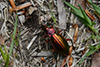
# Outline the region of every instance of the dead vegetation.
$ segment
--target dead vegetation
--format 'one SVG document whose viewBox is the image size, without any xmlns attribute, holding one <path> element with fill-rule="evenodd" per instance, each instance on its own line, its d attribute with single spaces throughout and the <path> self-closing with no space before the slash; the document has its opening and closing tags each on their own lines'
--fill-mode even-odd
<svg viewBox="0 0 100 67">
<path fill-rule="evenodd" d="M 63 32 L 59 33 L 67 39 L 72 39 L 72 40 L 74 43 L 74 49 L 73 49 L 71 57 L 73 58 L 73 62 L 71 66 L 72 67 L 94 67 L 95 59 L 92 60 L 92 56 L 95 57 L 92 55 L 91 55 L 87 57 L 83 60 L 81 64 L 78 64 L 80 61 L 85 55 L 89 50 L 87 47 L 87 45 L 91 45 L 95 46 L 99 44 L 100 44 L 100 39 L 91 39 L 92 31 L 82 23 L 79 20 L 75 15 L 68 10 L 64 9 L 64 7 L 70 9 L 67 5 L 66 5 L 60 0 L 1 0 L 0 3 L 0 45 L 4 52 L 8 54 L 6 55 L 7 57 L 10 51 L 11 47 L 12 46 L 13 48 L 11 54 L 9 58 L 8 67 L 61 67 L 62 63 L 63 64 L 65 57 L 57 52 L 56 51 L 52 52 L 53 46 L 52 48 L 51 42 L 46 43 L 44 42 L 50 39 L 49 37 L 43 38 L 44 34 L 44 32 L 41 28 L 41 25 L 45 25 L 49 27 L 53 27 L 57 33 L 60 29 Z M 96 25 L 94 25 L 94 28 L 97 28 L 100 32 L 100 19 L 99 21 L 100 15 L 99 18 L 96 14 L 98 13 L 93 12 L 94 9 L 90 7 L 87 1 L 83 0 L 82 1 L 82 2 L 79 0 L 67 0 L 67 2 L 79 8 L 76 4 L 78 2 L 89 17 L 93 22 L 96 22 Z M 8 61 L 6 60 L 8 59 L 3 60 L 4 58 L 2 56 L 3 53 L 0 53 L 0 66 L 2 67 L 6 64 L 5 60 Z M 100 6 L 100 1 L 94 0 L 91 1 L 98 6 Z M 16 31 L 15 29 L 16 17 L 16 15 L 18 15 Z M 67 61 L 65 65 L 65 67 L 67 66 L 68 67 L 69 65 Z M 11 45 L 12 41 L 14 41 L 14 46 Z M 14 33 L 15 30 L 15 36 L 16 37 L 13 37 Z M 70 46 L 72 45 L 70 44 L 72 43 L 68 42 Z M 98 33 L 99 37 L 100 35 L 99 33 Z M 99 60 L 98 63 L 99 65 Z M 99 52 L 98 50 L 97 52 Z M 71 60 L 70 62 L 72 62 Z"/>
</svg>

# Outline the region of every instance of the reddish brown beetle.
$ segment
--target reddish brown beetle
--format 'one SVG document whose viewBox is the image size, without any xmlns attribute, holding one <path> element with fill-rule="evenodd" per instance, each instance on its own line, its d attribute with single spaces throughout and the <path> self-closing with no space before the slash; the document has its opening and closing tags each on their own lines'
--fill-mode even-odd
<svg viewBox="0 0 100 67">
<path fill-rule="evenodd" d="M 45 32 L 46 35 L 52 38 L 50 40 L 54 49 L 61 54 L 66 55 L 64 56 L 70 55 L 71 55 L 71 54 L 73 47 L 68 45 L 67 41 L 71 41 L 73 46 L 73 43 L 71 39 L 66 39 L 61 35 L 58 33 L 56 34 L 54 29 L 53 28 L 49 28 L 45 26 L 42 26 L 42 28 Z"/>
</svg>

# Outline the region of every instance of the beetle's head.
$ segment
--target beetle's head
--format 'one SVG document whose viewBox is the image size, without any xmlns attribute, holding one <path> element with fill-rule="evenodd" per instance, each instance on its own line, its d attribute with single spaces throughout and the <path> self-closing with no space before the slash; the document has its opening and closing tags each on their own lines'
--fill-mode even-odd
<svg viewBox="0 0 100 67">
<path fill-rule="evenodd" d="M 42 29 L 45 31 L 46 35 L 51 37 L 51 35 L 53 35 L 55 31 L 53 28 L 48 28 L 47 26 L 43 26 L 42 24 Z"/>
<path fill-rule="evenodd" d="M 53 35 L 55 31 L 53 28 L 46 28 L 47 34 L 47 35 L 51 37 L 51 35 Z"/>
</svg>

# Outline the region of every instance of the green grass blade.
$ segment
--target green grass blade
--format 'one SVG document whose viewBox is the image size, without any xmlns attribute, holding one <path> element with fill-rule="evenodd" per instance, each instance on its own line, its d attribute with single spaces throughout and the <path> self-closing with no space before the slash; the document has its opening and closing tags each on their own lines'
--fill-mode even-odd
<svg viewBox="0 0 100 67">
<path fill-rule="evenodd" d="M 6 61 L 6 57 L 5 54 L 2 49 L 0 45 L 0 51 L 2 56 L 5 61 Z"/>
<path fill-rule="evenodd" d="M 7 58 L 7 59 L 4 67 L 8 67 L 9 61 L 9 57 L 10 57 L 8 53 Z"/>
<path fill-rule="evenodd" d="M 19 44 L 17 39 L 15 40 L 14 38 L 14 43 L 15 43 L 17 47 L 18 45 Z"/>
<path fill-rule="evenodd" d="M 18 47 L 18 39 L 13 38 L 12 34 L 11 36 L 14 40 L 14 42 Z"/>
<path fill-rule="evenodd" d="M 55 16 L 52 10 L 50 3 L 49 2 L 50 9 L 52 14 L 52 15 L 50 14 L 51 18 L 52 18 L 56 25 L 56 19 Z M 53 15 L 53 16 L 52 16 Z"/>
<path fill-rule="evenodd" d="M 97 50 L 100 49 L 100 45 L 99 43 L 96 47 Z"/>
<path fill-rule="evenodd" d="M 92 49 L 94 50 L 90 50 L 86 53 L 85 57 L 86 55 L 86 57 L 91 55 L 92 54 L 96 51 L 98 50 L 96 49 Z"/>
<path fill-rule="evenodd" d="M 74 6 L 64 1 L 63 1 L 65 4 L 67 4 L 69 7 L 72 8 L 74 11 L 70 10 L 74 14 L 80 19 L 81 22 L 84 23 L 87 26 L 91 25 L 91 20 L 86 15 L 82 8 L 80 7 L 81 10 L 78 9 L 79 9 L 73 6 Z M 74 11 L 76 11 L 74 12 Z"/>
<path fill-rule="evenodd" d="M 94 38 L 100 39 L 100 37 L 98 36 L 91 36 Z"/>
<path fill-rule="evenodd" d="M 95 49 L 95 47 L 91 45 L 87 45 L 89 46 L 89 49 Z"/>
<path fill-rule="evenodd" d="M 92 25 L 90 26 L 96 25 L 96 23 L 91 21 Z"/>
<path fill-rule="evenodd" d="M 4 50 L 6 50 L 6 47 L 4 43 Z"/>
<path fill-rule="evenodd" d="M 91 3 L 93 2 L 90 0 L 87 1 Z"/>
<path fill-rule="evenodd" d="M 71 10 L 70 11 L 78 17 L 83 24 L 85 24 L 85 26 L 88 26 L 95 34 L 97 32 L 96 29 L 95 30 L 93 26 L 95 23 L 90 20 L 87 16 L 84 11 L 79 4 L 78 4 L 81 10 L 81 14 L 82 13 L 84 17 L 82 17 L 75 12 Z"/>
<path fill-rule="evenodd" d="M 100 7 L 96 6 L 98 5 L 93 4 L 91 0 L 88 0 L 88 1 L 99 14 L 100 14 Z"/>
<path fill-rule="evenodd" d="M 18 39 L 17 37 L 18 41 L 20 36 L 21 31 L 21 29 L 18 34 Z"/>
<path fill-rule="evenodd" d="M 5 44 L 4 44 L 5 56 L 6 60 L 7 58 L 7 54 L 8 54 L 6 50 L 7 50 Z"/>
<path fill-rule="evenodd" d="M 98 36 L 95 37 L 98 39 L 100 39 L 100 37 Z"/>
<path fill-rule="evenodd" d="M 52 19 L 55 23 L 56 25 L 56 21 L 55 17 L 53 17 L 50 13 L 50 15 Z"/>
<path fill-rule="evenodd" d="M 100 13 L 99 13 L 95 11 L 93 11 L 98 17 L 100 20 Z"/>
<path fill-rule="evenodd" d="M 51 11 L 53 16 L 53 20 L 56 24 L 56 19 L 54 14 L 52 10 Z"/>
<path fill-rule="evenodd" d="M 0 64 L 1 64 L 3 60 L 0 60 Z"/>
<path fill-rule="evenodd" d="M 82 17 L 75 13 L 74 11 L 70 10 L 68 11 L 70 11 L 79 18 L 81 22 L 87 26 L 89 26 L 89 24 L 85 22 L 88 22 Z M 65 9 L 66 9 L 66 8 L 65 7 Z M 68 9 L 67 8 L 67 10 L 68 10 Z"/>
<path fill-rule="evenodd" d="M 89 23 L 87 24 L 92 25 L 91 21 L 87 16 L 84 11 L 78 3 L 78 5 L 79 7 L 84 17 L 84 18 L 87 22 L 84 23 Z"/>
<path fill-rule="evenodd" d="M 79 9 L 74 6 L 70 4 L 65 1 L 62 1 L 75 11 L 75 13 L 81 17 L 83 17 L 84 19 L 84 17 L 81 11 L 79 10 L 81 9 Z"/>
<path fill-rule="evenodd" d="M 18 36 L 16 40 L 13 41 L 16 43 L 17 47 L 18 46 L 19 42 L 19 36 L 20 38 L 21 29 L 18 34 Z"/>
<path fill-rule="evenodd" d="M 85 57 L 89 56 L 95 52 L 96 50 L 97 52 L 96 48 L 95 50 L 89 50 L 84 57 L 80 60 L 79 65 L 85 58 Z"/>
<path fill-rule="evenodd" d="M 83 63 L 82 62 L 85 58 L 85 56 L 80 60 L 79 64 Z"/>
<path fill-rule="evenodd" d="M 100 14 L 100 7 L 96 6 L 98 5 L 93 4 L 92 5 L 96 11 Z"/>
<path fill-rule="evenodd" d="M 81 60 L 79 63 L 80 64 L 85 58 L 85 57 L 89 56 L 99 49 L 100 49 L 100 45 L 99 43 L 96 47 L 91 45 L 92 46 L 88 45 L 88 46 L 93 48 L 92 50 L 91 48 Z"/>
<path fill-rule="evenodd" d="M 17 21 L 18 17 L 17 19 L 18 16 L 16 12 L 16 18 L 14 30 L 12 41 L 10 49 L 9 55 L 11 55 L 13 49 L 15 36 L 17 27 Z"/>
<path fill-rule="evenodd" d="M 92 26 L 89 26 L 89 27 L 93 32 L 93 33 L 97 35 L 98 34 L 98 30 Z"/>
</svg>

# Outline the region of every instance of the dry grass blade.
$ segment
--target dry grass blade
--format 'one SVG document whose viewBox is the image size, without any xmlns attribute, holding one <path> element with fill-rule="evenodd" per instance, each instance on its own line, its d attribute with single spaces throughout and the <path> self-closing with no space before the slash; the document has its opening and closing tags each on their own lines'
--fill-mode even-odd
<svg viewBox="0 0 100 67">
<path fill-rule="evenodd" d="M 28 44 L 27 48 L 28 50 L 31 46 L 33 42 L 34 42 L 37 37 L 38 36 L 34 36 L 29 44 Z"/>
<path fill-rule="evenodd" d="M 75 31 L 74 38 L 74 44 L 76 42 L 78 34 L 78 26 L 79 25 L 75 24 L 71 27 L 74 27 Z"/>
<path fill-rule="evenodd" d="M 89 17 L 93 20 L 95 20 L 95 19 L 91 13 L 86 9 L 85 8 L 85 12 L 88 16 Z"/>
</svg>

